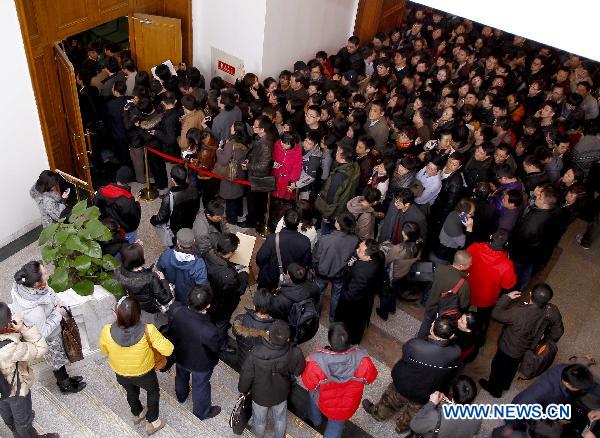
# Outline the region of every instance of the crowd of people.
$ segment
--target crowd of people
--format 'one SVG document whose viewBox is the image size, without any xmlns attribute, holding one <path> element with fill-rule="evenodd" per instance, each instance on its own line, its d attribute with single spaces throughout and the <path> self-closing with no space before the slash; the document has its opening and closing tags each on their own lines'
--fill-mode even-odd
<svg viewBox="0 0 600 438">
<path fill-rule="evenodd" d="M 114 237 L 101 248 L 122 262 L 113 275 L 128 292 L 115 306 L 116 322 L 105 327 L 98 342 L 126 393 L 135 425 L 144 420 L 149 435 L 167 424 L 159 415 L 159 389 L 153 356 L 155 349 L 176 366 L 176 398 L 183 403 L 191 391 L 194 415 L 203 420 L 220 414 L 221 407 L 212 405 L 210 378 L 221 354 L 235 354 L 240 369 L 239 392 L 252 394 L 252 432 L 262 438 L 270 411 L 275 438 L 286 436 L 287 399 L 299 376 L 309 394 L 308 423 L 318 428 L 326 418 L 325 437 L 338 437 L 360 405 L 377 422 L 395 417 L 396 432 L 422 436 L 475 437 L 482 420 L 445 420 L 439 407 L 446 403 L 473 403 L 478 387 L 463 367 L 476 358 L 492 319 L 503 325 L 488 379 L 479 379 L 479 386 L 496 399 L 509 389 L 526 355 L 541 342 L 556 344 L 564 333 L 560 309 L 552 303 L 553 287 L 534 278 L 549 262 L 566 229 L 579 217 L 590 223 L 576 241 L 584 250 L 597 243 L 600 226 L 600 125 L 598 95 L 600 71 L 596 63 L 470 21 L 413 5 L 403 27 L 362 42 L 355 35 L 333 56 L 323 51 L 264 81 L 248 72 L 229 88 L 219 76 L 211 79 L 207 90 L 204 78 L 195 67 L 180 65 L 176 74 L 159 64 L 154 77 L 136 69 L 128 50 L 91 45 L 76 65 L 82 118 L 86 126 L 106 125 L 113 155 L 120 164 L 113 183 L 100 188 L 92 200 Z M 31 261 L 15 275 L 11 308 L 0 304 L 0 366 L 9 383 L 17 365 L 23 378 L 19 396 L 0 400 L 0 414 L 19 437 L 37 436 L 31 425 L 30 361 L 45 354 L 53 367 L 59 388 L 65 393 L 83 390 L 85 382 L 66 373 L 64 349 L 56 331 L 65 312 L 59 298 L 46 283 L 46 267 Z M 599 436 L 600 389 L 586 363 L 566 363 L 553 366 L 513 399 L 515 403 L 569 403 L 574 407 L 571 421 L 508 422 L 494 431 L 493 436 L 577 436 Z M 398 301 L 420 301 L 425 309 L 421 328 L 402 348 L 402 357 L 392 368 L 392 381 L 377 401 L 362 400 L 363 388 L 378 377 L 368 351 L 360 346 L 378 296 L 377 316 L 386 321 L 396 310 Z M 148 266 L 137 232 L 142 217 L 139 195 L 131 193 L 130 182 L 145 182 L 143 159 L 145 146 L 185 160 L 185 164 L 170 165 L 159 155 L 149 154 L 150 173 L 163 198 L 158 212 L 149 219 L 166 248 L 155 264 Z M 253 308 L 232 318 L 249 283 L 248 269 L 230 261 L 240 243 L 231 226 L 272 230 L 256 254 L 258 286 L 252 297 Z M 44 171 L 30 193 L 41 209 L 43 226 L 68 216 L 67 193 L 56 193 L 57 174 Z M 315 335 L 322 311 L 329 315 L 328 345 L 306 357 L 298 347 Z M 208 169 L 221 178 L 208 177 L 191 167 Z M 140 387 L 149 393 L 145 407 L 139 400 Z M 233 180 L 250 180 L 250 188 Z"/>
</svg>

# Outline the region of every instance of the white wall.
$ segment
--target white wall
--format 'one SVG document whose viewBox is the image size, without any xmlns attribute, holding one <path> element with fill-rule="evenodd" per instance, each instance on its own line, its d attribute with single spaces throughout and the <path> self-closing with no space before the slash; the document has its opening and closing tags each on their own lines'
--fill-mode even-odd
<svg viewBox="0 0 600 438">
<path fill-rule="evenodd" d="M 0 106 L 0 136 L 2 140 L 0 152 L 0 186 L 2 190 L 1 198 L 4 211 L 0 223 L 0 246 L 3 246 L 40 224 L 40 214 L 36 205 L 29 196 L 29 191 L 42 170 L 48 168 L 48 161 L 44 146 L 43 139 L 24 47 L 14 1 L 4 0 L 0 2 L 0 27 L 3 40 L 7 42 L 4 46 L 4 59 L 10 60 L 10 69 L 0 69 L 0 83 L 5 84 L 3 88 L 3 98 L 4 104 Z"/>
<path fill-rule="evenodd" d="M 581 2 L 566 2 L 562 0 L 547 0 L 542 2 L 533 0 L 504 0 L 500 2 L 492 2 L 477 0 L 419 0 L 418 3 L 426 5 L 484 24 L 518 35 L 573 53 L 595 60 L 600 62 L 600 45 L 597 40 L 598 17 L 600 16 L 600 1 L 592 0 Z"/>
<path fill-rule="evenodd" d="M 261 75 L 262 68 L 263 46 L 265 22 L 266 0 L 193 0 L 192 9 L 193 31 L 193 50 L 194 64 L 206 78 L 207 84 L 213 75 L 211 71 L 211 45 L 243 60 L 245 65 L 245 71 Z"/>
<path fill-rule="evenodd" d="M 347 39 L 353 32 L 358 0 L 267 0 L 265 31 L 263 54 L 262 77 L 272 76 L 276 78 L 283 69 L 292 70 L 294 62 L 300 60 L 307 61 L 313 58 L 317 50 L 324 50 L 329 54 L 335 53 L 345 44 Z"/>
</svg>

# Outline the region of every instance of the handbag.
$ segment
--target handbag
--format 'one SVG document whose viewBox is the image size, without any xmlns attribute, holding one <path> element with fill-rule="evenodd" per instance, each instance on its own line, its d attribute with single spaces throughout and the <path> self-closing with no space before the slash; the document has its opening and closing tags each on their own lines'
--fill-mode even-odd
<svg viewBox="0 0 600 438">
<path fill-rule="evenodd" d="M 406 277 L 408 281 L 417 282 L 432 282 L 433 278 L 434 268 L 432 262 L 415 262 L 412 266 L 409 272 Z"/>
<path fill-rule="evenodd" d="M 167 223 L 154 225 L 155 228 L 160 241 L 164 245 L 168 247 L 173 247 L 174 234 L 170 227 L 170 218 L 173 212 L 174 202 L 174 196 L 172 192 L 169 192 L 169 207 L 170 211 L 169 220 Z"/>
<path fill-rule="evenodd" d="M 83 359 L 83 355 L 81 339 L 78 327 L 76 322 L 72 315 L 71 310 L 67 307 L 62 307 L 66 310 L 67 314 L 61 321 L 61 331 L 64 350 L 67 357 L 71 363 L 79 361 Z"/>
<path fill-rule="evenodd" d="M 144 332 L 145 330 L 145 335 L 147 343 L 148 343 L 151 350 L 152 350 L 154 358 L 154 370 L 159 371 L 164 368 L 167 364 L 167 358 L 155 349 L 152 344 L 150 340 L 150 338 L 148 334 L 147 327 L 145 327 Z"/>
<path fill-rule="evenodd" d="M 250 176 L 249 180 L 251 184 L 251 192 L 271 192 L 276 190 L 276 182 L 274 176 L 266 176 L 262 177 Z"/>
<path fill-rule="evenodd" d="M 246 427 L 252 414 L 252 402 L 251 393 L 241 394 L 235 404 L 230 415 L 229 421 L 229 425 L 232 429 L 234 434 L 241 435 Z"/>
</svg>

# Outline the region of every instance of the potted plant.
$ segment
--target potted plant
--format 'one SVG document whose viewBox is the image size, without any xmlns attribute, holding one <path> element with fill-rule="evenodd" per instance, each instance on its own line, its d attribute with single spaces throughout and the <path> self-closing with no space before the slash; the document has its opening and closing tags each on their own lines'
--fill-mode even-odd
<svg viewBox="0 0 600 438">
<path fill-rule="evenodd" d="M 87 200 L 82 200 L 74 206 L 68 220 L 64 219 L 49 225 L 42 230 L 38 242 L 42 247 L 41 253 L 44 263 L 54 266 L 53 273 L 49 276 L 48 283 L 60 296 L 63 302 L 69 306 L 78 324 L 85 354 L 95 350 L 100 332 L 104 324 L 115 320 L 112 308 L 116 296 L 123 293 L 121 285 L 113 279 L 112 272 L 119 266 L 119 262 L 111 255 L 103 254 L 99 242 L 111 240 L 111 231 L 99 220 L 100 212 L 97 207 L 87 207 Z"/>
</svg>

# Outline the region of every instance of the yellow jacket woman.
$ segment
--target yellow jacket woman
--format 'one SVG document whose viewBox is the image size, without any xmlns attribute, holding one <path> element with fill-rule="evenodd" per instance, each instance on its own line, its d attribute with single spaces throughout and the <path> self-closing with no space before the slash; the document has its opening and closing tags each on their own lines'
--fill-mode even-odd
<svg viewBox="0 0 600 438">
<path fill-rule="evenodd" d="M 132 420 L 134 424 L 138 424 L 145 418 L 147 422 L 145 431 L 150 435 L 161 429 L 166 425 L 165 421 L 159 418 L 159 404 L 160 394 L 157 377 L 154 368 L 154 349 L 166 356 L 170 356 L 174 348 L 173 344 L 160 333 L 153 324 L 143 324 L 140 319 L 141 309 L 139 301 L 133 297 L 123 297 L 116 306 L 117 319 L 115 323 L 105 325 L 99 339 L 99 347 L 104 354 L 108 356 L 109 363 L 116 375 L 117 382 L 125 389 L 132 414 Z M 147 404 L 144 408 L 139 399 L 140 388 L 147 391 Z"/>
</svg>

